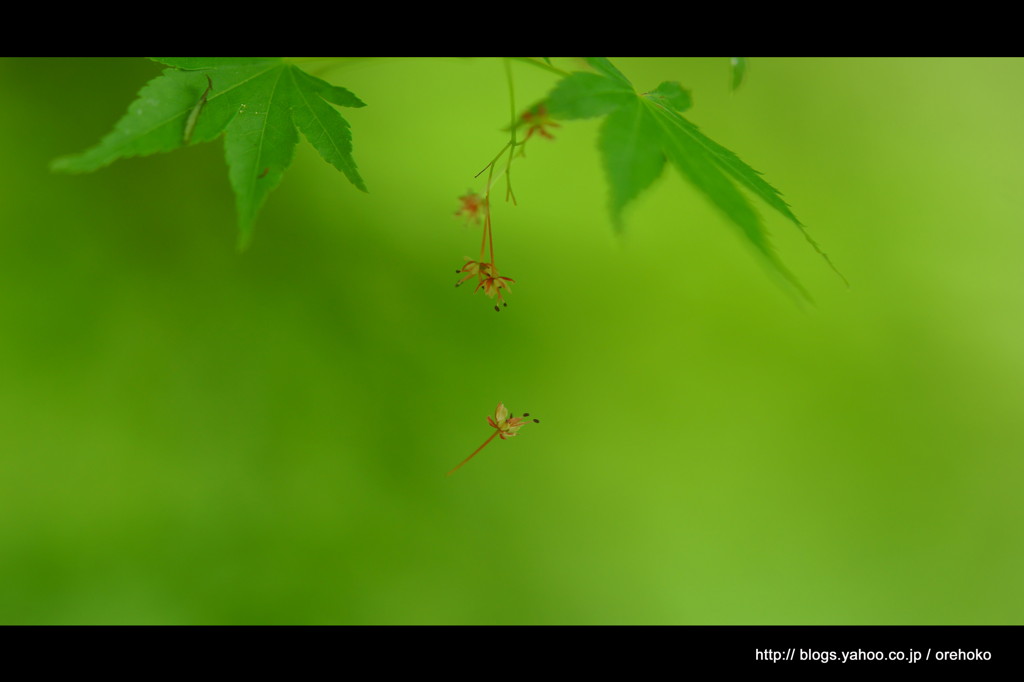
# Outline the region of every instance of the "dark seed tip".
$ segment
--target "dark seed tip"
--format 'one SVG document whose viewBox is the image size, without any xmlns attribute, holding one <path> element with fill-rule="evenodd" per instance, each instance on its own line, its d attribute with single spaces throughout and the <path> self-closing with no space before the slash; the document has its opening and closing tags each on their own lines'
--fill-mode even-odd
<svg viewBox="0 0 1024 682">
<path fill-rule="evenodd" d="M 540 423 L 540 420 L 536 418 L 534 418 L 533 421 L 535 423 Z"/>
<path fill-rule="evenodd" d="M 530 416 L 529 413 L 523 413 L 522 417 L 523 415 L 524 419 L 525 417 L 529 417 Z"/>
</svg>

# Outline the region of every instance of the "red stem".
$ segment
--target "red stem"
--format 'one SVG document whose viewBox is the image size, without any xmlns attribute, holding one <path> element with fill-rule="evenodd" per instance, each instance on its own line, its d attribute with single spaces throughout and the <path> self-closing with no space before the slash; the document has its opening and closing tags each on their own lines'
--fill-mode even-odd
<svg viewBox="0 0 1024 682">
<path fill-rule="evenodd" d="M 490 217 L 488 213 L 488 229 L 490 248 L 490 260 L 492 275 L 496 274 L 496 267 L 494 261 L 493 234 L 493 232 L 490 226 Z"/>
<path fill-rule="evenodd" d="M 490 217 L 488 199 L 485 197 L 485 217 L 479 261 L 481 264 L 484 258 L 487 241 L 490 228 Z"/>
<path fill-rule="evenodd" d="M 460 468 L 470 460 L 484 448 L 494 437 L 500 433 L 501 431 L 495 430 L 488 439 L 469 456 L 445 475 L 449 476 Z"/>
</svg>

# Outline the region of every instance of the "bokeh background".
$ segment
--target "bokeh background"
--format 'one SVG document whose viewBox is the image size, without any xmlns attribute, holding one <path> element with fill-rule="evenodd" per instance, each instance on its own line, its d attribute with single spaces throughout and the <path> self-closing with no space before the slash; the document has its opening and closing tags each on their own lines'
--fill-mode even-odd
<svg viewBox="0 0 1024 682">
<path fill-rule="evenodd" d="M 144 60 L 0 60 L 0 612 L 3 623 L 432 623 L 967 624 L 1024 622 L 1024 266 L 1023 60 L 751 60 L 744 86 L 731 93 L 727 59 L 614 59 L 641 91 L 673 79 L 694 91 L 690 118 L 776 185 L 853 285 L 847 289 L 785 220 L 759 204 L 782 258 L 816 297 L 816 307 L 802 309 L 778 287 L 725 219 L 671 169 L 629 211 L 623 236 L 610 228 L 594 121 L 566 122 L 553 142 L 537 138 L 512 170 L 519 204 L 493 208 L 497 258 L 516 283 L 505 312 L 453 281 L 480 234 L 454 217 L 458 196 L 482 185 L 472 177 L 503 145 L 509 108 L 503 66 L 499 60 L 369 60 L 310 70 L 357 93 L 370 106 L 346 112 L 368 194 L 359 193 L 302 141 L 294 164 L 257 219 L 253 245 L 241 254 L 221 141 L 117 164 L 87 176 L 53 175 L 47 163 L 98 142 L 160 66 Z M 489 435 L 485 419 L 499 401 L 542 418 L 509 441 L 495 441 L 453 477 L 446 473 Z M 513 65 L 520 109 L 542 98 L 557 79 L 539 68 Z"/>
</svg>

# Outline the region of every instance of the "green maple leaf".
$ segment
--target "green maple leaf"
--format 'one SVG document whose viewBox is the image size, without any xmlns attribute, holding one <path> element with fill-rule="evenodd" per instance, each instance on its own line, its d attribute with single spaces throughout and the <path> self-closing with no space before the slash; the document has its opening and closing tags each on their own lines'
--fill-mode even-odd
<svg viewBox="0 0 1024 682">
<path fill-rule="evenodd" d="M 80 154 L 58 158 L 51 166 L 54 171 L 87 172 L 106 166 L 117 159 L 168 151 L 191 144 L 209 141 L 224 133 L 230 181 L 236 195 L 241 244 L 248 242 L 256 214 L 270 191 L 277 186 L 292 159 L 300 130 L 326 161 L 336 167 L 360 190 L 367 191 L 353 159 L 350 125 L 332 105 L 359 107 L 366 105 L 349 90 L 327 83 L 277 58 L 152 58 L 169 67 L 143 87 L 125 115 L 96 146 Z"/>
<path fill-rule="evenodd" d="M 760 218 L 737 184 L 749 191 L 790 220 L 834 269 L 828 257 L 814 241 L 775 188 L 732 152 L 710 139 L 681 114 L 691 105 L 690 93 L 675 82 L 664 82 L 651 92 L 638 94 L 628 79 L 605 58 L 587 58 L 587 62 L 598 73 L 576 72 L 557 83 L 547 100 L 548 112 L 555 118 L 572 119 L 605 116 L 599 132 L 598 146 L 609 182 L 609 204 L 612 220 L 617 229 L 623 228 L 623 210 L 659 177 L 667 160 L 731 220 L 774 272 L 803 298 L 810 299 L 806 291 L 775 254 Z"/>
</svg>

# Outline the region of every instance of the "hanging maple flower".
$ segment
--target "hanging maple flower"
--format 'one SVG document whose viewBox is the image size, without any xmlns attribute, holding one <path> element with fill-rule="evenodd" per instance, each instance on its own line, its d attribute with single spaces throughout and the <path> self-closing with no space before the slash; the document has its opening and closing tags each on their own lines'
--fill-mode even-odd
<svg viewBox="0 0 1024 682">
<path fill-rule="evenodd" d="M 523 413 L 522 417 L 509 417 L 510 413 L 503 403 L 499 403 L 495 411 L 494 417 L 488 416 L 486 421 L 495 430 L 482 445 L 478 447 L 475 451 L 446 475 L 450 475 L 467 463 L 497 436 L 504 440 L 515 436 L 521 427 L 526 424 L 530 413 Z M 531 421 L 539 424 L 540 420 L 535 418 Z"/>
<path fill-rule="evenodd" d="M 475 222 L 480 223 L 486 204 L 486 199 L 475 192 L 470 191 L 466 195 L 459 197 L 461 204 L 461 208 L 453 215 L 458 216 L 465 215 L 467 224 Z"/>
<path fill-rule="evenodd" d="M 491 273 L 492 266 L 491 263 L 474 261 L 467 258 L 467 262 L 461 269 L 454 271 L 458 274 L 466 273 L 463 278 L 456 282 L 455 287 L 458 287 L 465 282 L 475 277 L 479 279 L 478 288 Z"/>
<path fill-rule="evenodd" d="M 487 418 L 489 425 L 498 430 L 501 439 L 506 439 L 515 436 L 519 429 L 527 423 L 524 418 L 529 417 L 529 413 L 525 413 L 520 417 L 509 417 L 509 410 L 505 407 L 503 403 L 498 403 L 493 420 L 489 415 Z M 533 423 L 540 423 L 538 419 L 533 419 Z"/>
<path fill-rule="evenodd" d="M 527 130 L 524 142 L 529 139 L 534 133 L 538 133 L 542 136 L 548 139 L 554 139 L 553 135 L 545 127 L 560 127 L 560 125 L 551 118 L 545 105 L 543 103 L 537 105 L 532 109 L 522 114 L 522 123 L 527 126 Z"/>
<path fill-rule="evenodd" d="M 508 277 L 500 276 L 493 263 L 476 261 L 467 259 L 467 263 L 460 269 L 454 272 L 465 275 L 454 285 L 458 287 L 476 277 L 478 281 L 473 293 L 475 293 L 482 288 L 485 294 L 491 298 L 497 297 L 497 304 L 493 307 L 500 312 L 501 307 L 507 307 L 502 290 L 509 291 L 511 283 L 515 283 L 514 279 Z"/>
<path fill-rule="evenodd" d="M 502 289 L 510 290 L 509 285 L 516 281 L 508 277 L 499 276 L 496 269 L 491 263 L 488 275 L 481 275 L 481 280 L 478 284 L 474 292 L 483 287 L 485 294 L 492 298 L 497 297 L 497 303 L 494 307 L 495 311 L 500 312 L 501 307 L 507 307 L 507 303 L 504 301 Z"/>
</svg>

